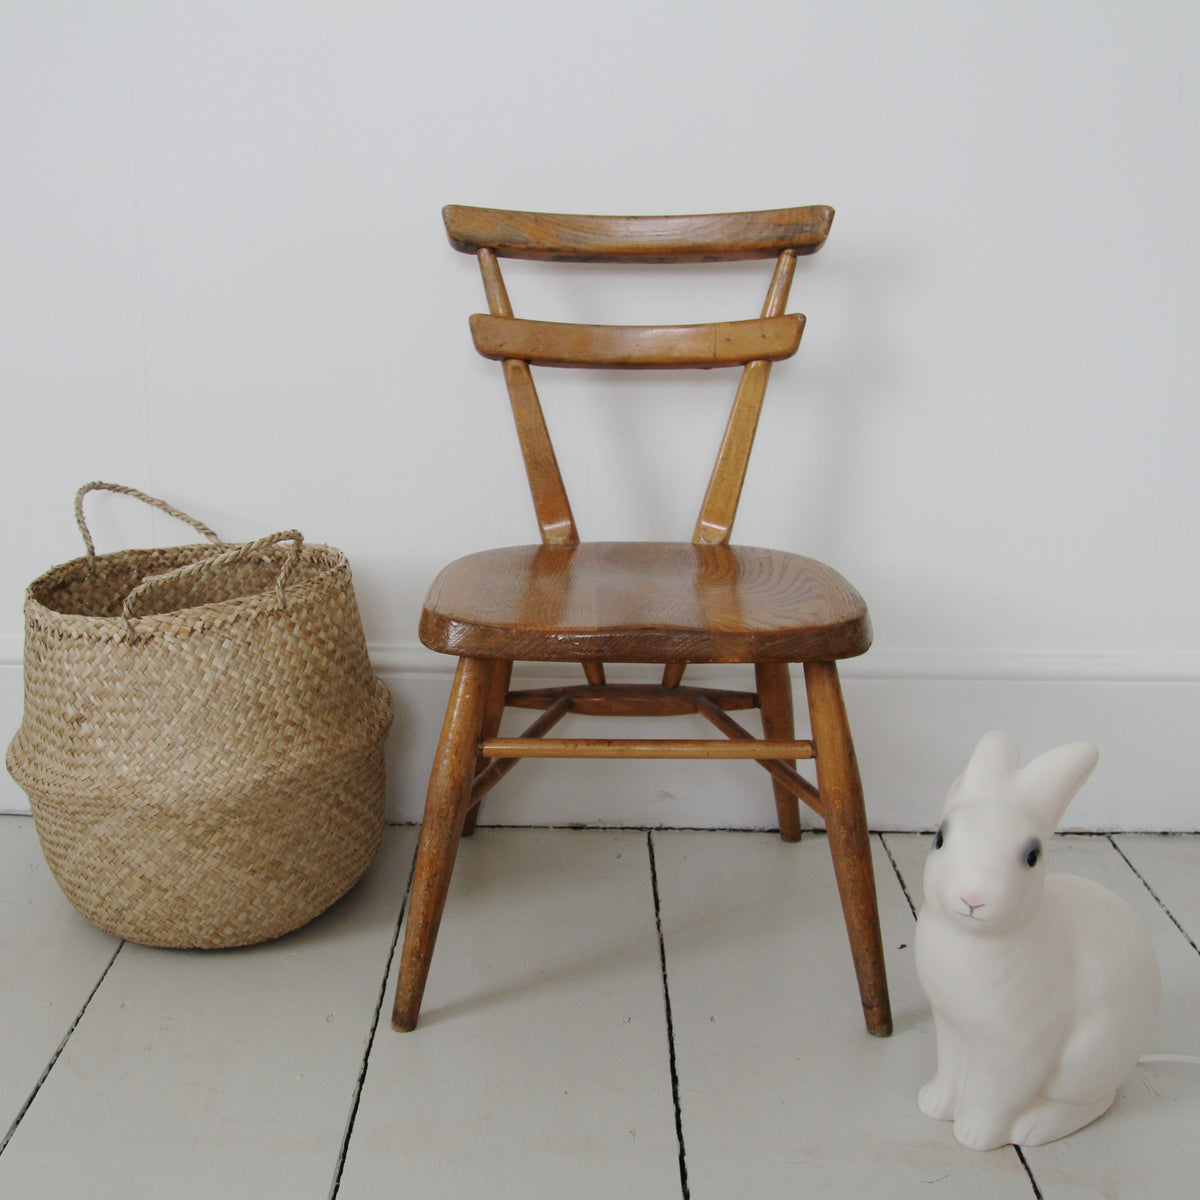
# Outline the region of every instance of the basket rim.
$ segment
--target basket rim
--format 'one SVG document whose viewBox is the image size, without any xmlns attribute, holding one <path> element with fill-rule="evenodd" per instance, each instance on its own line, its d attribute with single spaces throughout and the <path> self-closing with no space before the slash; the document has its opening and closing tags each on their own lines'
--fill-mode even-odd
<svg viewBox="0 0 1200 1200">
<path fill-rule="evenodd" d="M 109 641 L 128 641 L 125 623 L 119 615 L 105 616 L 83 613 L 65 613 L 44 604 L 34 590 L 53 582 L 57 586 L 77 581 L 97 565 L 126 563 L 141 558 L 181 555 L 192 563 L 219 551 L 221 546 L 202 542 L 172 546 L 132 548 L 96 556 L 93 560 L 84 555 L 50 567 L 26 586 L 24 610 L 27 634 L 35 628 L 63 636 Z M 186 632 L 194 633 L 243 620 L 281 612 L 274 588 L 241 596 L 134 617 L 137 644 L 164 634 Z M 286 587 L 287 603 L 308 601 L 337 575 L 351 576 L 347 555 L 333 546 L 306 542 L 300 552 L 300 562 L 310 566 L 315 562 L 325 568 L 314 577 Z"/>
</svg>

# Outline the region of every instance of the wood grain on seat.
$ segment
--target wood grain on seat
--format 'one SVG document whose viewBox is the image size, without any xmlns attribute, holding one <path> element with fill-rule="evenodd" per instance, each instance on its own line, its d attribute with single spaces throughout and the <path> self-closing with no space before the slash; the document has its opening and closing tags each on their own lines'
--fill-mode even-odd
<svg viewBox="0 0 1200 1200">
<path fill-rule="evenodd" d="M 419 630 L 423 644 L 442 653 L 518 661 L 707 662 L 801 662 L 811 658 L 840 659 L 865 653 L 871 642 L 870 618 L 861 595 L 837 571 L 813 559 L 780 551 L 737 546 L 646 542 L 586 542 L 573 546 L 528 545 L 481 552 L 453 562 L 439 574 L 429 591 Z"/>
</svg>

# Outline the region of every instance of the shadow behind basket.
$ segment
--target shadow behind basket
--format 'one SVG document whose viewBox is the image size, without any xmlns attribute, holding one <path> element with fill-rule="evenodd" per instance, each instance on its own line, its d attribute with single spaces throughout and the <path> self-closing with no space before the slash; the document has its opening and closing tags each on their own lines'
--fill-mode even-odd
<svg viewBox="0 0 1200 1200">
<path fill-rule="evenodd" d="M 194 545 L 81 558 L 50 570 L 31 585 L 26 596 L 25 708 L 22 726 L 8 751 L 8 769 L 27 793 L 47 861 L 61 889 L 86 919 L 118 936 L 149 945 L 204 948 L 244 945 L 279 936 L 309 921 L 343 895 L 362 875 L 379 844 L 384 820 L 383 743 L 393 715 L 391 696 L 371 671 L 347 560 L 326 546 L 267 547 L 233 563 L 156 583 L 128 630 L 120 614 L 128 593 L 149 577 L 213 558 L 214 546 Z M 284 593 L 275 590 L 282 564 L 289 555 L 295 560 Z"/>
</svg>

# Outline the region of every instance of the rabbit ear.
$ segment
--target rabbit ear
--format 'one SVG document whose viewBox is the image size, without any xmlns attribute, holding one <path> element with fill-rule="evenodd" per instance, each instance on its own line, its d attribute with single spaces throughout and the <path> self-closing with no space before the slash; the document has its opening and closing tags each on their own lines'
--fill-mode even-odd
<svg viewBox="0 0 1200 1200">
<path fill-rule="evenodd" d="M 1019 763 L 1019 748 L 1012 734 L 1000 730 L 986 733 L 979 741 L 962 776 L 951 790 L 953 797 L 960 794 L 970 797 L 977 793 L 990 794 L 1016 774 Z"/>
<path fill-rule="evenodd" d="M 1021 803 L 1033 817 L 1046 837 L 1054 832 L 1067 806 L 1094 770 L 1099 758 L 1099 750 L 1091 743 L 1077 742 L 1064 745 L 1042 753 L 1019 771 L 1016 782 Z"/>
</svg>

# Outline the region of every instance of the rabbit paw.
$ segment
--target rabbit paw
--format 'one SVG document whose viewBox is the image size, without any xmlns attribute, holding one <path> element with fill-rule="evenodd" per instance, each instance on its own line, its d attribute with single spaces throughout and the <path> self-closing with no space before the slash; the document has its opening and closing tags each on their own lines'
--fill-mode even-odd
<svg viewBox="0 0 1200 1200">
<path fill-rule="evenodd" d="M 1010 1135 L 1008 1129 L 986 1114 L 968 1112 L 955 1118 L 954 1133 L 956 1139 L 967 1148 L 984 1151 L 994 1149 L 1007 1144 L 1014 1140 Z"/>
<path fill-rule="evenodd" d="M 923 1085 L 918 1094 L 918 1106 L 925 1115 L 937 1120 L 953 1120 L 955 1113 L 955 1097 L 953 1087 L 938 1076 Z"/>
<path fill-rule="evenodd" d="M 1037 1146 L 1065 1137 L 1093 1121 L 1107 1111 L 1115 1097 L 1110 1098 L 1090 1104 L 1078 1104 L 1054 1101 L 1043 1101 L 1023 1114 L 1015 1123 L 1012 1140 L 1016 1145 Z"/>
</svg>

